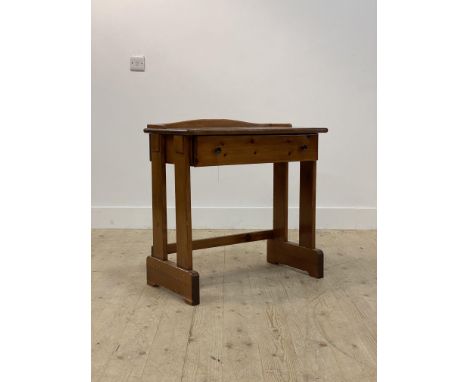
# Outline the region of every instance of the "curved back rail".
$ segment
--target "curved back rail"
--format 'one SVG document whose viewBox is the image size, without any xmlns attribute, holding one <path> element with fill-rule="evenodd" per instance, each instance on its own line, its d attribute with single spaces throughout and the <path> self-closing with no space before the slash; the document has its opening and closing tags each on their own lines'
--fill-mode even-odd
<svg viewBox="0 0 468 382">
<path fill-rule="evenodd" d="M 279 127 L 283 128 L 288 127 L 292 127 L 292 124 L 288 123 L 254 123 L 243 121 L 227 119 L 196 119 L 194 120 L 189 120 L 171 123 L 150 125 L 151 127 L 172 128 L 197 128 L 204 127 L 202 128 L 229 127 Z"/>
</svg>

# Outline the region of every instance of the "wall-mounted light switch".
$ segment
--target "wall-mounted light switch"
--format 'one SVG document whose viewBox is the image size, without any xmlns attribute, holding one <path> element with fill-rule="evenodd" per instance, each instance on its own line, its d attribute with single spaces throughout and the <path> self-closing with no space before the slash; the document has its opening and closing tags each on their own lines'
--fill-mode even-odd
<svg viewBox="0 0 468 382">
<path fill-rule="evenodd" d="M 143 56 L 131 56 L 130 59 L 130 70 L 133 71 L 139 71 L 144 72 L 145 70 L 145 57 Z"/>
</svg>

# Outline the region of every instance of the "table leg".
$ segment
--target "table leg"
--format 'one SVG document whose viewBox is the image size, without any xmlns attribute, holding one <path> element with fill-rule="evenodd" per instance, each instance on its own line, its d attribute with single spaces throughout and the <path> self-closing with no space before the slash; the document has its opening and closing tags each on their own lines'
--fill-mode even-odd
<svg viewBox="0 0 468 382">
<path fill-rule="evenodd" d="M 319 278 L 323 277 L 323 252 L 315 247 L 316 229 L 316 180 L 317 174 L 316 169 L 317 161 L 305 161 L 300 163 L 300 190 L 299 213 L 299 245 L 316 251 L 318 259 L 316 268 L 312 275 Z"/>
<path fill-rule="evenodd" d="M 309 248 L 315 249 L 315 229 L 316 207 L 316 161 L 300 162 L 300 191 L 299 214 L 299 245 Z"/>
<path fill-rule="evenodd" d="M 174 136 L 174 143 L 175 189 L 176 219 L 177 264 L 182 269 L 192 270 L 192 236 L 191 213 L 191 186 L 190 181 L 189 138 L 184 136 Z"/>
<path fill-rule="evenodd" d="M 155 222 L 164 221 L 164 230 L 156 223 L 153 231 L 158 244 L 160 234 L 163 238 L 162 242 L 153 248 L 153 256 L 147 258 L 147 276 L 148 284 L 167 288 L 184 297 L 185 301 L 192 305 L 198 305 L 200 300 L 199 295 L 199 274 L 192 270 L 192 238 L 191 215 L 190 169 L 190 137 L 174 136 L 173 141 L 173 152 L 175 175 L 176 224 L 177 250 L 177 263 L 167 260 L 167 245 L 165 172 L 161 166 L 154 165 L 153 169 L 153 182 L 156 186 L 160 196 L 155 198 L 153 188 L 153 214 Z M 164 158 L 165 151 L 160 149 L 162 153 L 160 158 Z M 151 162 L 158 163 L 154 156 Z M 161 210 L 164 203 L 164 212 Z M 164 190 L 161 187 L 164 182 Z M 164 197 L 161 196 L 164 191 Z"/>
<path fill-rule="evenodd" d="M 165 149 L 165 141 L 164 136 L 158 135 L 151 135 L 150 139 L 152 182 L 152 209 L 153 231 L 153 239 L 152 256 L 162 260 L 167 260 L 167 213 L 166 190 L 166 178 Z"/>
<path fill-rule="evenodd" d="M 273 198 L 273 228 L 275 232 L 275 236 L 278 240 L 287 241 L 288 239 L 288 162 L 283 163 L 274 163 Z"/>
<path fill-rule="evenodd" d="M 189 297 L 185 296 L 186 301 L 193 305 L 198 305 L 200 300 L 199 293 L 199 276 L 197 272 L 192 271 L 192 230 L 191 207 L 191 191 L 190 168 L 190 148 L 191 142 L 190 137 L 184 136 L 174 136 L 174 143 L 175 189 L 176 219 L 176 235 L 177 257 L 177 267 L 191 272 L 191 276 L 189 289 L 190 289 Z"/>
<path fill-rule="evenodd" d="M 315 190 L 316 178 L 316 161 L 309 161 L 300 163 L 300 200 L 299 245 L 288 241 L 287 234 L 288 191 L 287 186 L 288 178 L 287 163 L 274 163 L 274 184 L 273 229 L 275 233 L 274 238 L 267 241 L 267 262 L 274 264 L 283 264 L 306 271 L 312 276 L 318 278 L 323 277 L 323 254 L 321 250 L 315 248 L 315 202 L 316 194 Z"/>
<path fill-rule="evenodd" d="M 268 241 L 268 243 L 273 240 L 281 242 L 288 241 L 288 162 L 273 163 L 273 221 L 274 239 Z M 278 264 L 279 262 L 275 251 L 271 245 L 267 245 L 267 262 L 274 264 Z"/>
</svg>

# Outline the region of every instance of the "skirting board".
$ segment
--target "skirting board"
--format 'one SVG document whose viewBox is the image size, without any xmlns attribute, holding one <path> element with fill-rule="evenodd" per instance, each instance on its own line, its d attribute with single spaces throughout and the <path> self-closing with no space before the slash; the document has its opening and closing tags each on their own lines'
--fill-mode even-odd
<svg viewBox="0 0 468 382">
<path fill-rule="evenodd" d="M 192 207 L 192 229 L 269 229 L 272 225 L 272 208 L 268 207 Z M 370 207 L 317 207 L 317 229 L 376 229 L 377 213 L 376 208 Z M 151 207 L 130 207 L 96 206 L 92 208 L 92 228 L 114 228 L 147 229 L 152 227 Z M 299 220 L 298 207 L 290 207 L 289 212 L 289 229 L 297 229 Z M 168 207 L 168 229 L 175 229 L 175 207 Z"/>
</svg>

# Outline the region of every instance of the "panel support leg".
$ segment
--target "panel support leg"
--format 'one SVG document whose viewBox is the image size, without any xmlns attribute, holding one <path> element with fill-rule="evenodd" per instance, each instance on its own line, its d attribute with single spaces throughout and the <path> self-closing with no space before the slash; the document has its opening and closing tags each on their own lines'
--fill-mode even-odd
<svg viewBox="0 0 468 382">
<path fill-rule="evenodd" d="M 150 150 L 152 181 L 152 210 L 153 232 L 153 239 L 152 256 L 162 260 L 167 260 L 167 212 L 166 189 L 166 176 L 165 151 L 165 140 L 163 135 L 150 135 Z"/>
<path fill-rule="evenodd" d="M 316 269 L 311 275 L 318 278 L 323 278 L 323 252 L 319 249 L 316 248 L 316 196 L 317 161 L 305 161 L 300 163 L 300 191 L 299 214 L 299 245 L 314 250 L 316 253 L 318 258 L 316 264 Z"/>
<path fill-rule="evenodd" d="M 180 136 L 174 136 L 173 143 L 173 152 L 175 175 L 177 258 L 177 263 L 167 260 L 167 219 L 165 175 L 165 148 L 163 138 L 158 139 L 163 142 L 158 155 L 154 155 L 156 151 L 153 146 L 152 151 L 153 199 L 153 219 L 154 223 L 153 232 L 154 237 L 153 256 L 147 258 L 147 278 L 148 284 L 167 288 L 184 297 L 185 301 L 192 305 L 198 305 L 200 300 L 199 295 L 199 274 L 192 270 L 192 238 L 191 215 L 190 160 L 190 137 Z M 163 162 L 164 168 L 158 162 Z M 155 197 L 155 186 L 157 191 Z"/>
<path fill-rule="evenodd" d="M 191 212 L 191 196 L 190 173 L 190 159 L 189 161 L 190 142 L 189 137 L 181 136 L 174 136 L 174 150 L 175 194 L 176 216 L 176 235 L 177 257 L 177 266 L 187 270 L 192 270 L 192 235 Z"/>
<path fill-rule="evenodd" d="M 273 250 L 270 242 L 274 241 L 277 242 L 284 242 L 288 240 L 288 163 L 286 162 L 282 163 L 273 163 L 273 224 L 274 238 L 269 240 L 268 239 L 267 252 L 267 262 L 274 264 L 279 264 L 279 260 L 276 251 Z"/>
<path fill-rule="evenodd" d="M 315 187 L 316 181 L 316 161 L 309 161 L 300 163 L 300 199 L 299 222 L 299 245 L 287 241 L 287 227 L 288 195 L 287 184 L 288 178 L 287 163 L 274 163 L 274 186 L 273 229 L 275 233 L 275 238 L 267 241 L 267 261 L 274 264 L 283 264 L 306 271 L 313 277 L 319 278 L 323 278 L 323 252 L 315 247 L 315 225 L 316 191 Z"/>
</svg>

